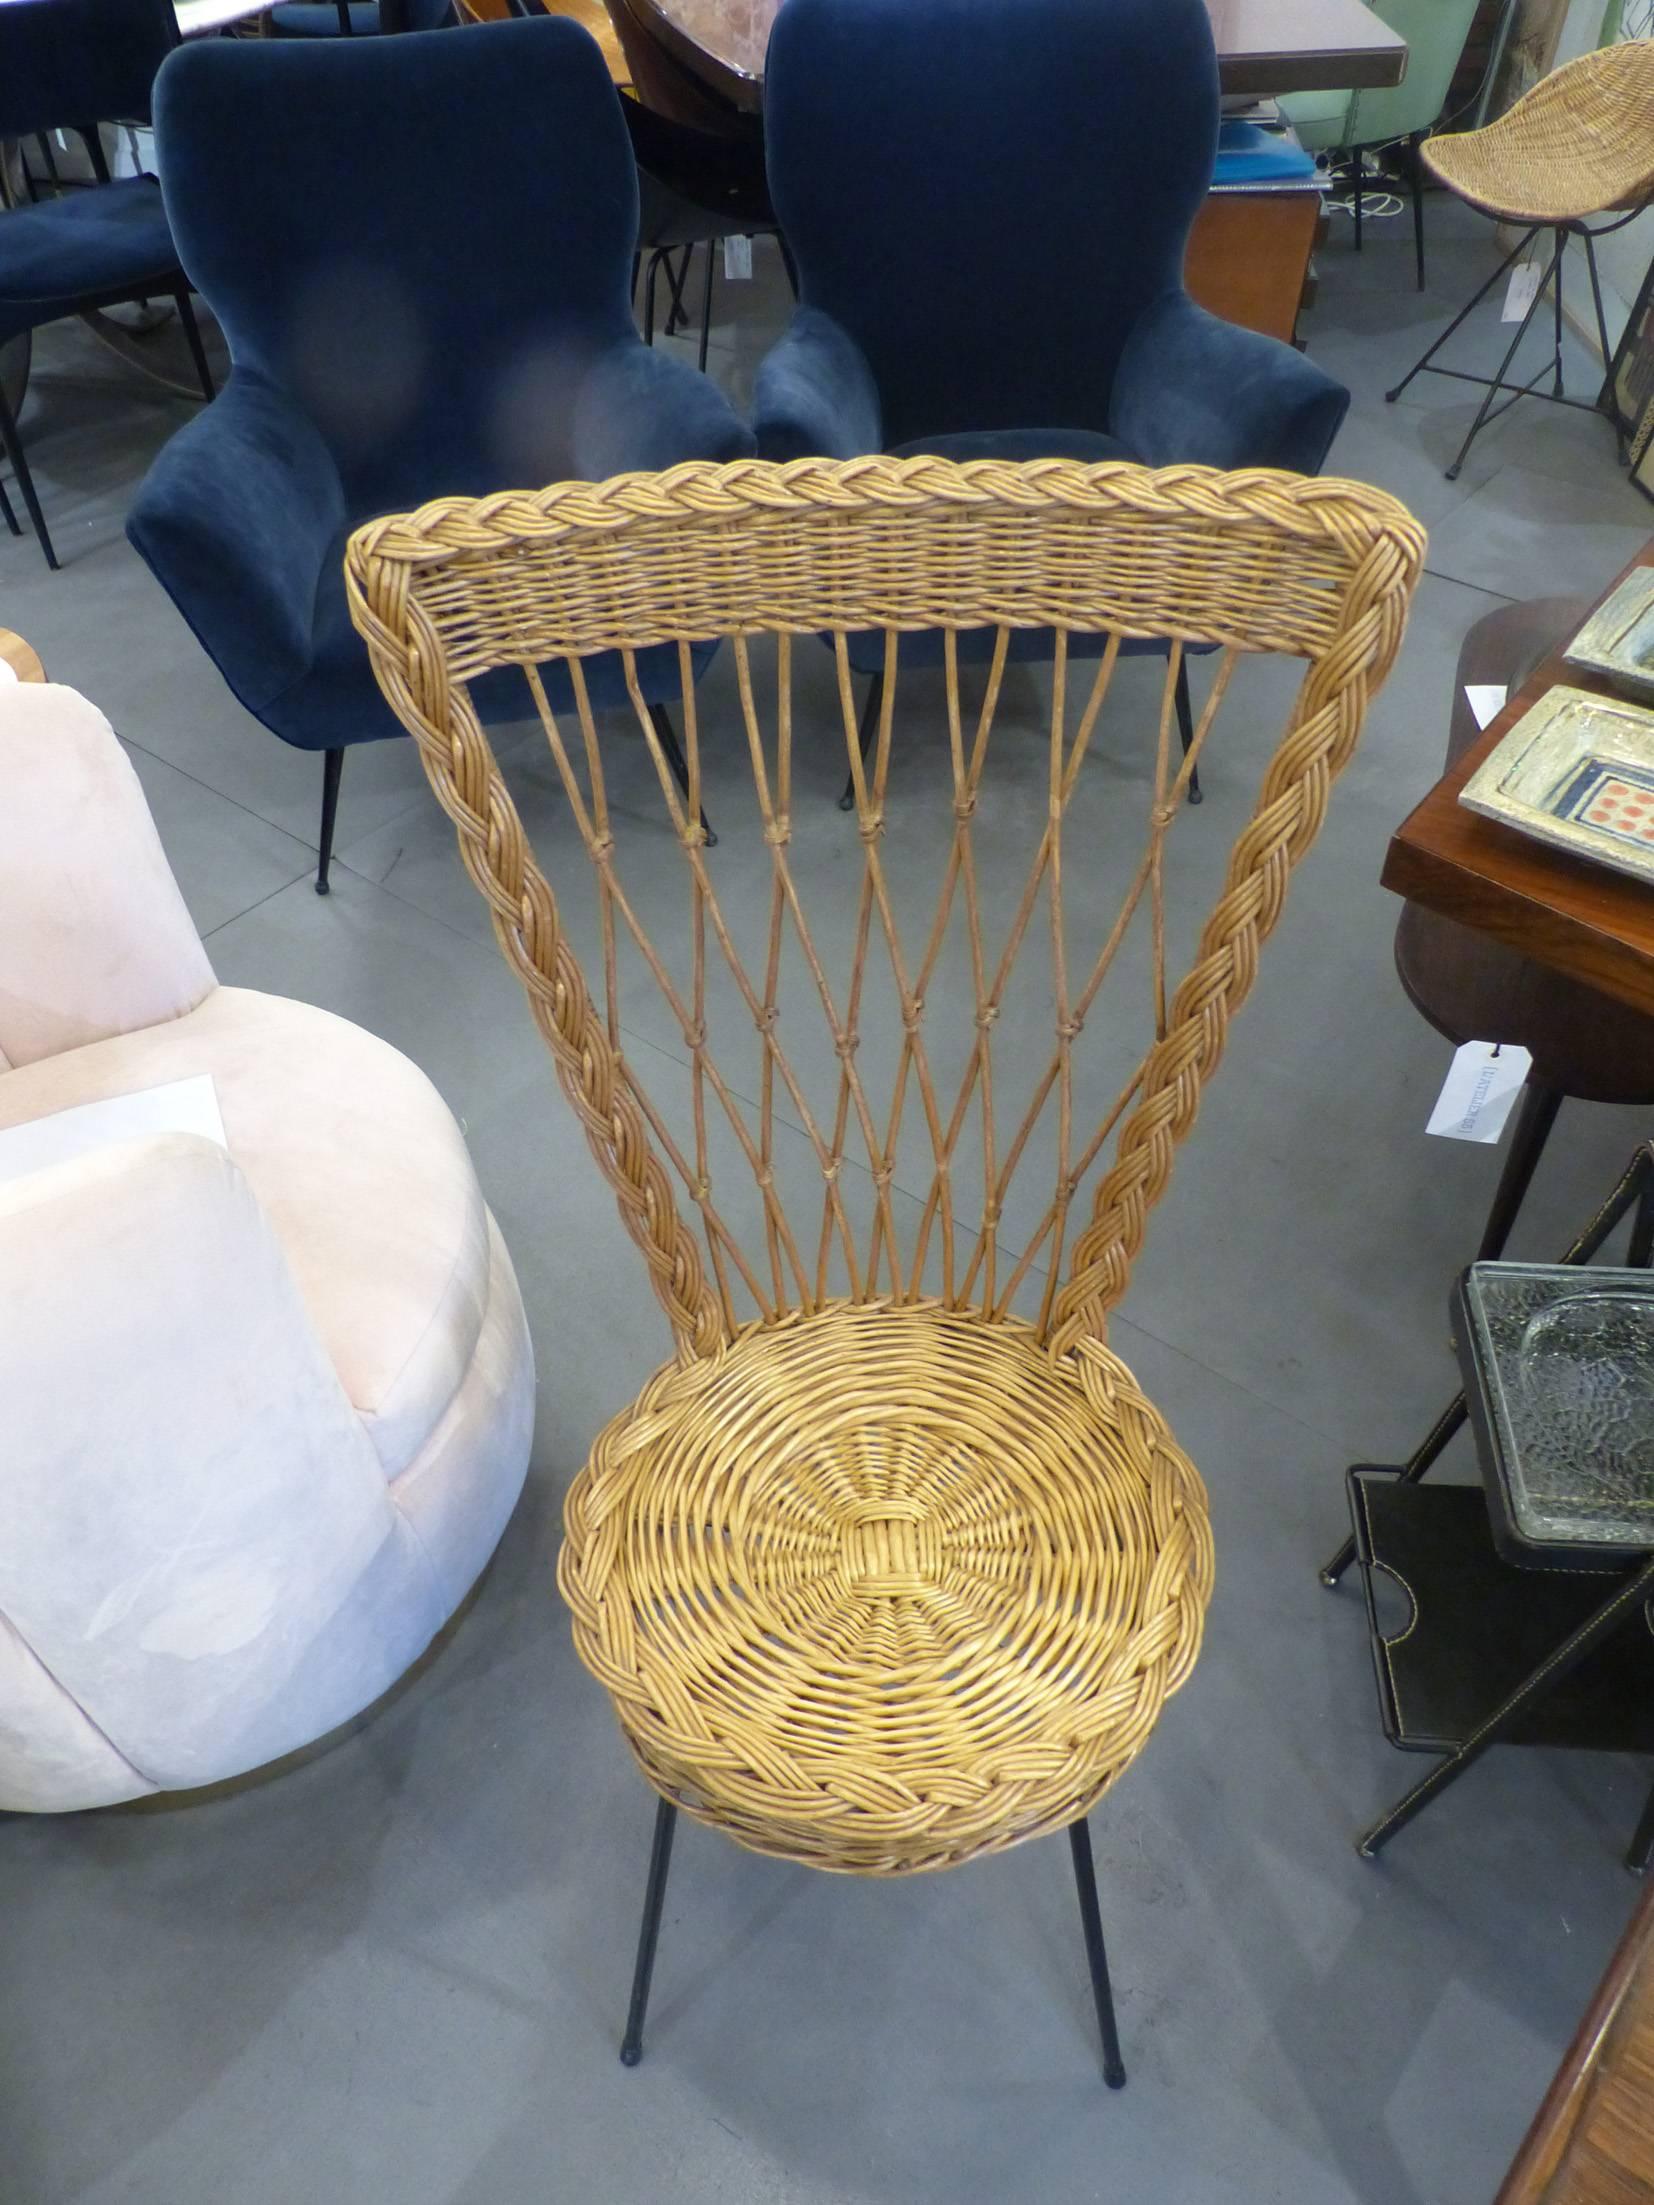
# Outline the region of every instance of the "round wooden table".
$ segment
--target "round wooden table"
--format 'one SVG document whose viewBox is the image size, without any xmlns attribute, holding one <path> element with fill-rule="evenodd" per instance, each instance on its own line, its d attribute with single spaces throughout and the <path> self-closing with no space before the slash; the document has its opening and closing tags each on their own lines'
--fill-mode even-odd
<svg viewBox="0 0 1654 2205">
<path fill-rule="evenodd" d="M 20 681 L 45 682 L 47 678 L 44 667 L 37 653 L 23 638 L 10 630 L 0 629 L 0 659 L 9 665 Z"/>
</svg>

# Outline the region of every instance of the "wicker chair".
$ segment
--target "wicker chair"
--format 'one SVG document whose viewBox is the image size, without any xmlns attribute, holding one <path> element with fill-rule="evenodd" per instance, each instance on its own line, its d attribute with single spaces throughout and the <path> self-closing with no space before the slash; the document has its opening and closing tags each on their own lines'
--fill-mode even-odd
<svg viewBox="0 0 1654 2205">
<path fill-rule="evenodd" d="M 670 1324 L 677 1352 L 601 1436 L 569 1495 L 559 1576 L 581 1658 L 611 1693 L 624 1734 L 660 1802 L 623 2060 L 636 2061 L 677 1809 L 768 1855 L 866 1876 L 945 1868 L 1048 1832 L 1069 1830 L 1108 2083 L 1123 2083 L 1085 1815 L 1139 1751 L 1197 1655 L 1214 1562 L 1202 1482 L 1104 1332 L 1299 859 L 1398 646 L 1424 540 L 1404 510 L 1374 489 L 1271 472 L 878 457 L 703 465 L 475 501 L 450 499 L 358 529 L 346 554 L 349 601 L 387 698 L 410 731 Z M 1199 938 L 1167 896 L 1166 844 L 1239 660 L 1265 650 L 1309 663 Z M 474 679 L 505 664 L 522 668 L 594 875 L 552 895 L 468 694 Z M 685 671 L 686 801 L 636 700 L 655 774 L 600 730 L 579 681 L 583 654 L 675 642 Z M 1057 631 L 1046 727 L 996 726 L 1012 629 Z M 901 638 L 942 632 L 946 723 L 894 740 Z M 886 636 L 880 727 L 862 764 L 846 640 L 872 628 Z M 1188 757 L 1178 754 L 1173 700 L 1182 651 L 1200 643 L 1222 654 Z M 689 677 L 691 638 L 730 638 L 736 693 L 722 731 Z M 1096 884 L 1118 851 L 1119 910 L 1081 943 L 1063 913 L 1065 868 Z M 769 918 L 743 947 L 724 913 L 719 876 L 756 866 Z M 852 874 L 840 815 L 806 800 L 850 764 L 862 846 Z M 1138 722 L 1136 766 L 1085 763 L 1111 686 L 1110 725 Z M 1140 1005 L 1112 1059 L 1096 1001 L 1111 971 Z M 578 712 L 548 712 L 538 664 L 561 656 L 574 674 Z M 712 860 L 696 822 L 704 769 L 731 816 Z M 957 634 L 998 623 L 992 664 L 962 669 Z M 669 1026 L 682 1073 L 631 1039 L 651 1015 Z M 1164 669 L 1119 647 L 1141 634 L 1174 639 Z M 1108 633 L 1101 661 L 1070 658 L 1070 636 Z M 583 964 L 566 932 L 582 910 L 595 947 Z M 657 1071 L 682 1085 L 672 1130 Z M 1189 967 L 1168 998 L 1168 940 Z M 902 847 L 928 809 L 930 850 Z M 688 884 L 663 864 L 675 839 Z"/>
<path fill-rule="evenodd" d="M 1566 397 L 1563 386 L 1561 266 L 1570 237 L 1579 237 L 1585 248 L 1604 366 L 1610 354 L 1594 240 L 1630 223 L 1654 197 L 1654 39 L 1602 47 L 1579 57 L 1540 81 L 1503 116 L 1479 130 L 1435 136 L 1422 147 L 1422 161 L 1450 190 L 1498 222 L 1522 228 L 1520 240 L 1399 384 L 1385 395 L 1393 403 L 1418 373 L 1427 371 L 1484 386 L 1484 399 L 1446 476 L 1456 480 L 1479 430 L 1523 395 L 1533 393 L 1592 412 L 1600 402 Z M 1555 237 L 1548 266 L 1493 378 L 1434 365 L 1435 355 L 1545 228 Z M 1504 380 L 1548 290 L 1553 298 L 1554 338 L 1551 360 L 1524 385 Z M 1593 231 L 1590 217 L 1618 215 Z M 1550 392 L 1536 392 L 1547 372 L 1553 378 Z M 1510 392 L 1502 405 L 1493 406 L 1499 390 Z"/>
</svg>

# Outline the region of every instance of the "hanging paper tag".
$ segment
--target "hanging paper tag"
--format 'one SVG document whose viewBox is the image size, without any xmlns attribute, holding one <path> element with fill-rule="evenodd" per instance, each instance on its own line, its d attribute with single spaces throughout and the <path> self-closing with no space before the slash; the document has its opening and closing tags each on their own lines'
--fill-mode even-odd
<svg viewBox="0 0 1654 2205">
<path fill-rule="evenodd" d="M 1506 705 L 1508 693 L 1507 686 L 1502 684 L 1466 684 L 1465 695 L 1478 730 L 1485 730 Z"/>
<path fill-rule="evenodd" d="M 1501 313 L 1501 320 L 1505 322 L 1519 322 L 1524 318 L 1533 304 L 1539 289 L 1541 270 L 1537 258 L 1520 262 L 1512 272 Z"/>
<path fill-rule="evenodd" d="M 1472 1041 L 1457 1050 L 1425 1131 L 1429 1134 L 1487 1144 L 1497 1143 L 1532 1064 L 1531 1053 L 1521 1047 Z"/>
<path fill-rule="evenodd" d="M 728 280 L 746 280 L 752 277 L 752 243 L 750 238 L 745 236 L 732 236 L 723 240 L 724 273 Z"/>
</svg>

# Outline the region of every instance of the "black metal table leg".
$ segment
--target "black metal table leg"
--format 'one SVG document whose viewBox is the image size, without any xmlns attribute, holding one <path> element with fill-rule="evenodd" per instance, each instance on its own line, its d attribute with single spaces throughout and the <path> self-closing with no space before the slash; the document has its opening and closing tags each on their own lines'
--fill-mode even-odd
<svg viewBox="0 0 1654 2205">
<path fill-rule="evenodd" d="M 1095 2008 L 1103 2049 L 1103 2075 L 1110 2089 L 1122 2089 L 1127 2079 L 1120 2048 L 1100 1917 L 1094 1867 L 1086 1819 L 1082 1817 L 1068 1829 Z"/>
<path fill-rule="evenodd" d="M 1564 1641 L 1484 1720 L 1458 1750 L 1439 1763 L 1359 1840 L 1358 1852 L 1370 1859 L 1489 1748 L 1507 1734 L 1530 1705 L 1563 1681 L 1589 1654 L 1626 1621 L 1637 1605 L 1654 1589 L 1654 1560 L 1653 1556 L 1628 1577 L 1621 1579 L 1601 1607 Z"/>
<path fill-rule="evenodd" d="M 622 2065 L 637 2066 L 642 2056 L 642 2035 L 647 2009 L 665 1892 L 669 1871 L 677 1808 L 663 1797 L 658 1802 L 627 2024 L 620 2051 Z"/>
</svg>

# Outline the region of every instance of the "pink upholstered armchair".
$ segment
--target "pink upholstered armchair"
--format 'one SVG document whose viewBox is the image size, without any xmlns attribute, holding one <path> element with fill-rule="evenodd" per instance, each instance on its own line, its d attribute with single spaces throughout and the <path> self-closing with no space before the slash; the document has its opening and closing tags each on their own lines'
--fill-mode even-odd
<svg viewBox="0 0 1654 2205">
<path fill-rule="evenodd" d="M 0 693 L 0 1130 L 80 1105 L 210 1073 L 228 1146 L 180 1131 L 122 1140 L 0 1181 L 0 1808 L 49 1812 L 211 1782 L 256 1767 L 322 1735 L 375 1700 L 428 1644 L 477 1577 L 504 1529 L 526 1474 L 533 1420 L 533 1360 L 514 1272 L 451 1113 L 415 1065 L 355 1025 L 298 1002 L 218 985 L 172 878 L 132 770 L 102 715 L 70 689 L 19 685 Z"/>
</svg>

